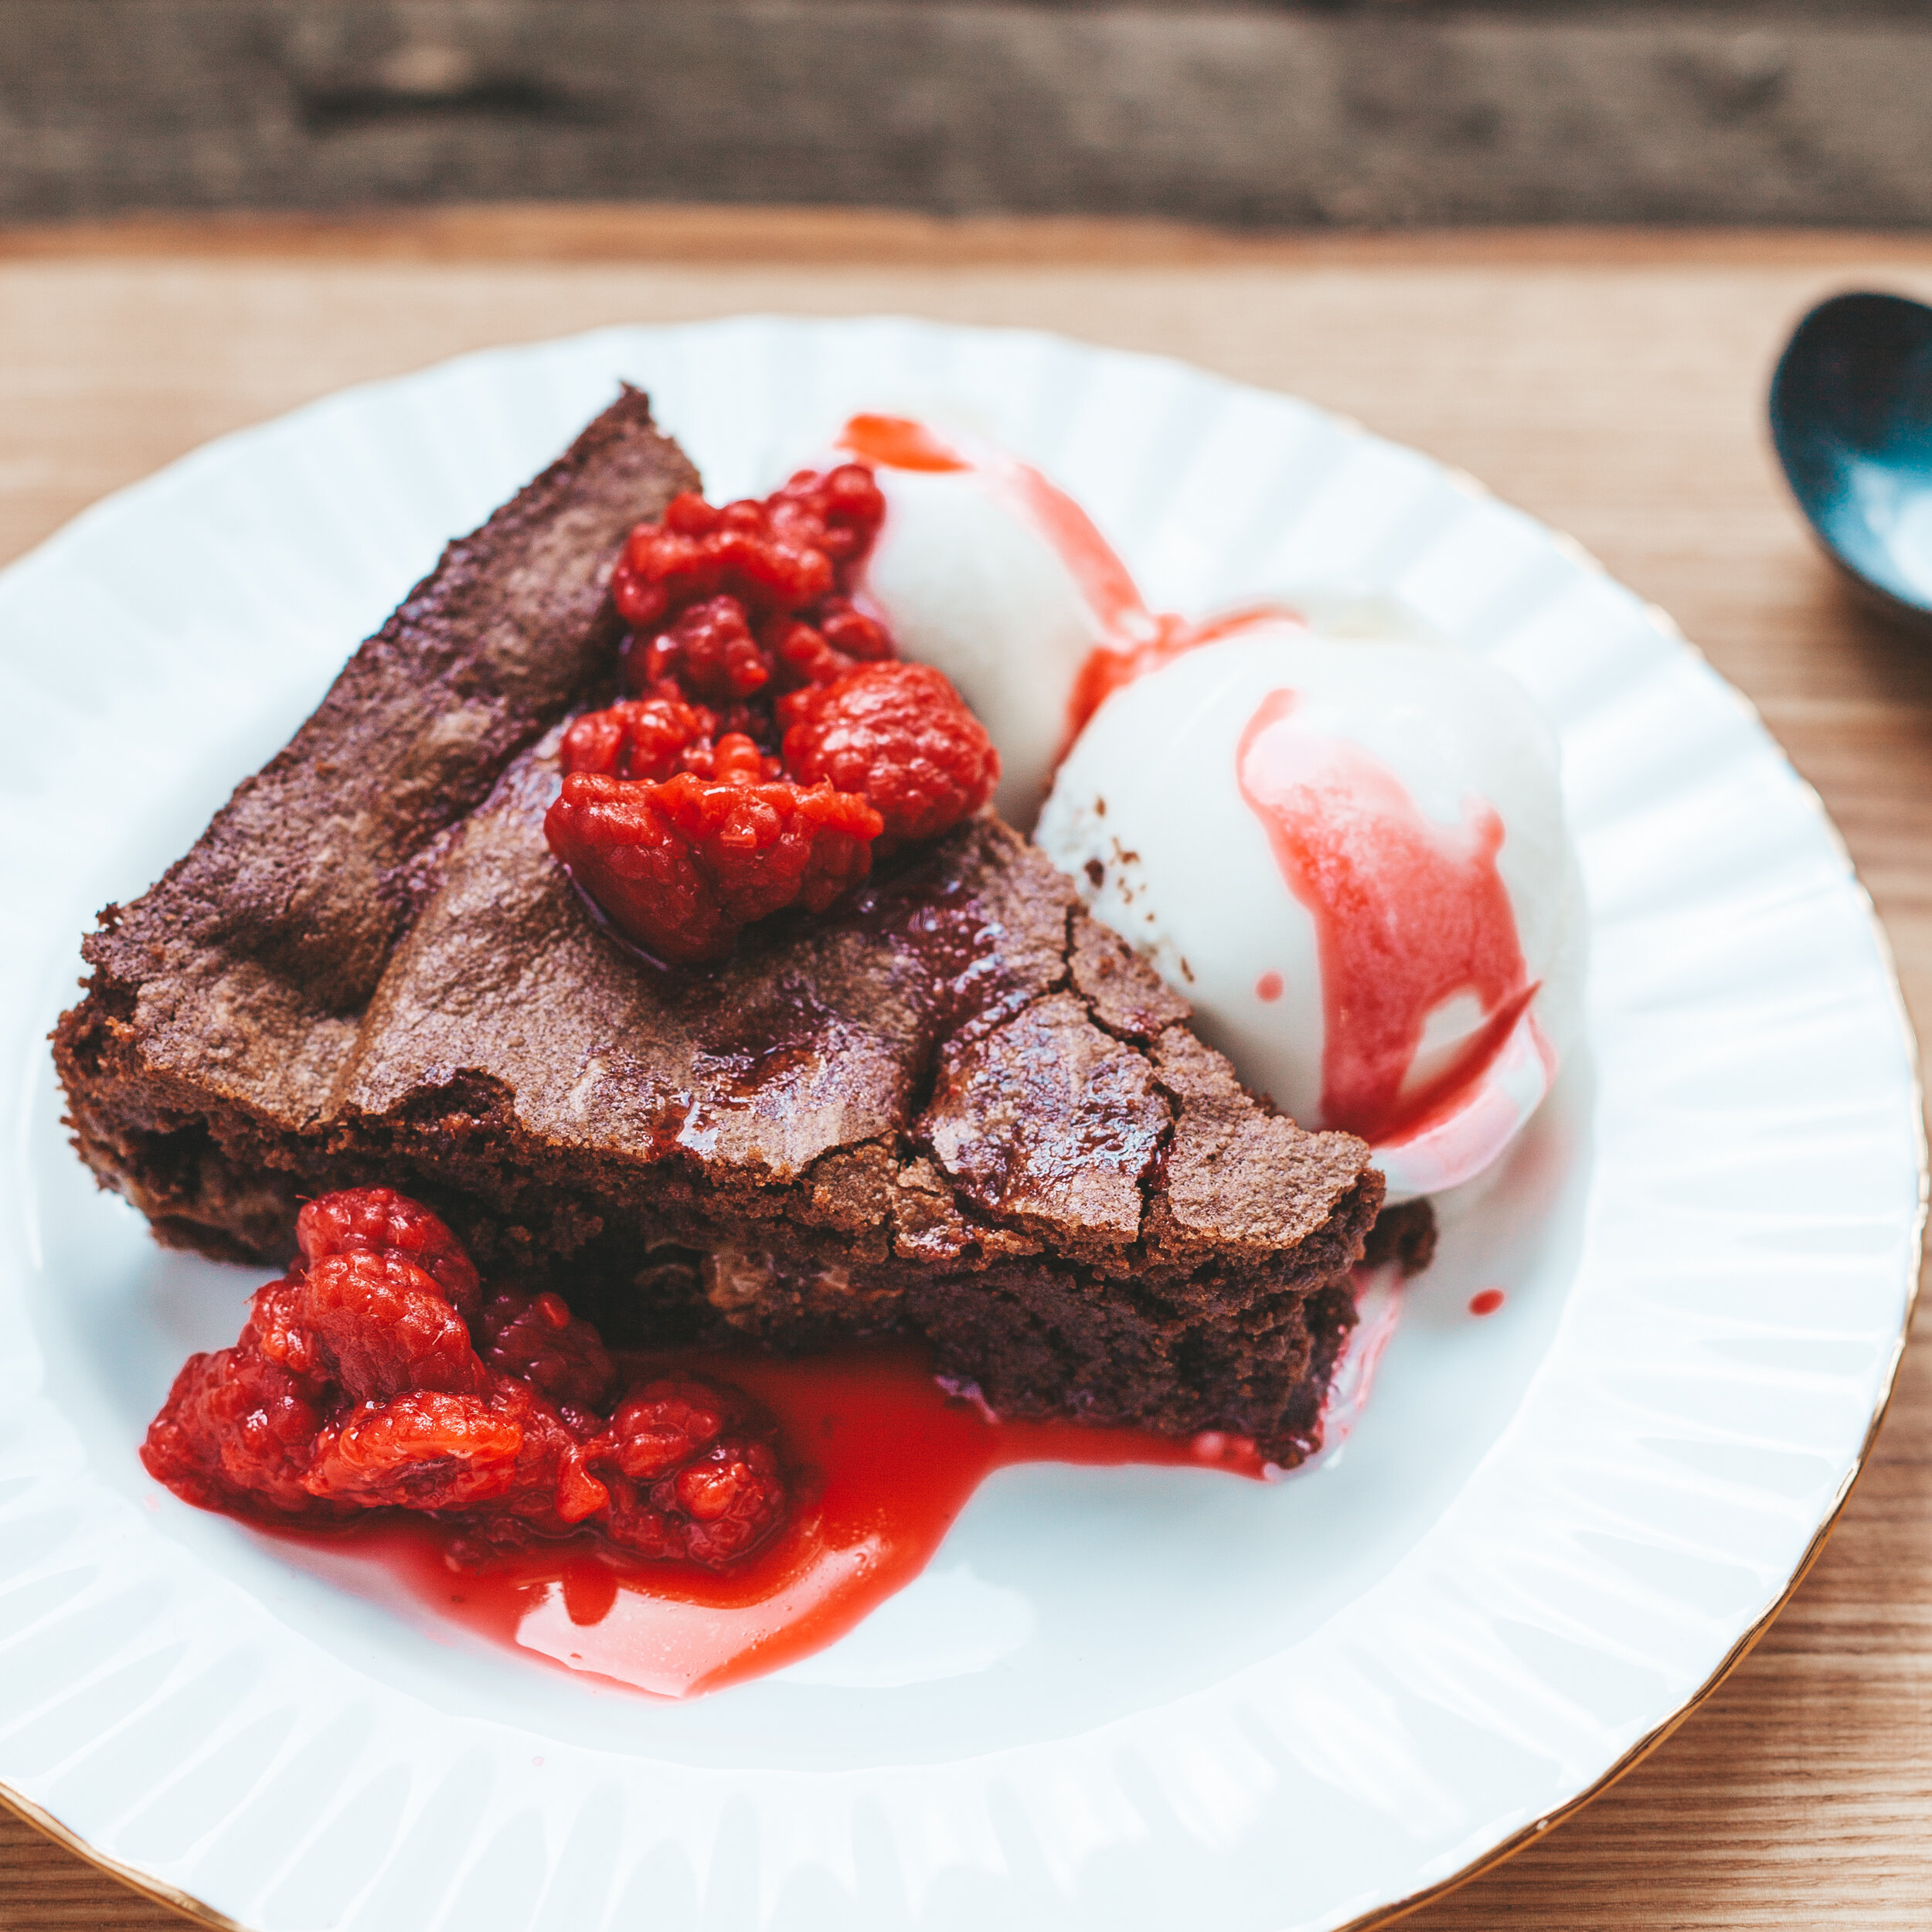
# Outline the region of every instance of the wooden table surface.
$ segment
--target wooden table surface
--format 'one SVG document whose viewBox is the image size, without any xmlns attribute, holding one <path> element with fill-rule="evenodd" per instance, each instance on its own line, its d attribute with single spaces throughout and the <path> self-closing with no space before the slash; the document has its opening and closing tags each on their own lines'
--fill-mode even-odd
<svg viewBox="0 0 1932 1932">
<path fill-rule="evenodd" d="M 1146 225 L 932 223 L 899 216 L 597 209 L 485 210 L 356 221 L 150 221 L 83 230 L 0 231 L 0 561 L 19 553 L 89 502 L 205 440 L 350 382 L 407 370 L 454 352 L 621 321 L 688 318 L 754 308 L 825 314 L 892 310 L 971 322 L 1041 325 L 1118 345 L 1172 352 L 1245 380 L 1294 391 L 1447 460 L 1581 541 L 1624 580 L 1664 607 L 1755 703 L 1837 819 L 1889 927 L 1915 1021 L 1932 1022 L 1932 651 L 1865 614 L 1811 550 L 1776 474 L 1760 420 L 1766 380 L 1781 338 L 1807 304 L 1836 288 L 1879 285 L 1932 296 L 1932 241 L 1862 236 L 1546 233 L 1250 243 Z M 1876 1453 L 1823 1558 L 1747 1660 L 1656 1753 L 1558 1832 L 1409 1920 L 1417 1932 L 1924 1927 L 1932 1923 L 1932 1355 L 1911 1350 Z M 175 1925 L 174 1917 L 0 1815 L 0 1924 L 15 1932 Z"/>
</svg>

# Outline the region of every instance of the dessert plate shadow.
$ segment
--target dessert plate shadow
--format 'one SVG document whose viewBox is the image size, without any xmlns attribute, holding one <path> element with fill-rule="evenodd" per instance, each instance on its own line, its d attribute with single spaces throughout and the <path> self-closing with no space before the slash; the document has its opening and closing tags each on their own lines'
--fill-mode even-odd
<svg viewBox="0 0 1932 1932">
<path fill-rule="evenodd" d="M 1233 1932 L 1366 1925 L 1467 1873 L 1579 1802 L 1676 1722 L 1763 1628 L 1840 1509 L 1890 1390 L 1916 1282 L 1925 1175 L 1914 1053 L 1882 936 L 1829 821 L 1749 709 L 1663 619 L 1557 536 L 1439 465 L 1301 404 L 1171 363 L 1036 335 L 912 323 L 743 318 L 494 351 L 330 400 L 216 444 L 97 507 L 0 577 L 0 831 L 25 943 L 3 955 L 12 1136 L 0 1187 L 0 1793 L 108 1866 L 209 1921 L 273 1932 L 564 1928 L 1227 1927 Z M 926 1575 L 840 1643 L 774 1675 L 685 1704 L 656 1702 L 444 1626 L 349 1556 L 318 1556 L 179 1505 L 144 1476 L 134 1450 L 185 1351 L 230 1339 L 255 1274 L 158 1251 L 131 1210 L 97 1192 L 65 1145 L 44 1038 L 78 973 L 77 939 L 100 904 L 141 891 L 310 709 L 337 669 L 436 555 L 560 450 L 624 377 L 645 386 L 717 494 L 750 493 L 859 407 L 964 417 L 1050 473 L 1086 505 L 1159 607 L 1196 613 L 1274 595 L 1331 614 L 1375 610 L 1520 677 L 1557 726 L 1591 913 L 1588 1044 L 1494 1186 L 1451 1220 L 1436 1267 L 1408 1290 L 1369 1400 L 1338 1453 L 1278 1486 L 1186 1470 L 1009 1469 L 973 1500 Z"/>
</svg>

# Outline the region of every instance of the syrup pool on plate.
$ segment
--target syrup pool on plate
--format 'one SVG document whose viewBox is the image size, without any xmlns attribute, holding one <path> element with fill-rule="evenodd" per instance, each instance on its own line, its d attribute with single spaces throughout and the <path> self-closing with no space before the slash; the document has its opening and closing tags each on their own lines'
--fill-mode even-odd
<svg viewBox="0 0 1932 1932">
<path fill-rule="evenodd" d="M 369 1556 L 391 1567 L 428 1607 L 491 1638 L 659 1697 L 684 1697 L 759 1676 L 823 1648 L 923 1571 L 972 1492 L 994 1469 L 1029 1461 L 1202 1467 L 1259 1479 L 1267 1470 L 1246 1439 L 1209 1434 L 1187 1440 L 1065 1422 L 1001 1421 L 937 1385 L 919 1348 L 890 1343 L 861 1345 L 822 1357 L 787 1361 L 736 1355 L 686 1354 L 624 1362 L 636 1378 L 669 1372 L 700 1375 L 744 1390 L 776 1418 L 788 1465 L 801 1471 L 792 1515 L 773 1540 L 747 1562 L 720 1572 L 684 1563 L 618 1568 L 566 1545 L 534 1548 L 471 1572 L 451 1570 L 436 1524 L 391 1513 L 342 1532 L 277 1527 L 267 1532 Z"/>
</svg>

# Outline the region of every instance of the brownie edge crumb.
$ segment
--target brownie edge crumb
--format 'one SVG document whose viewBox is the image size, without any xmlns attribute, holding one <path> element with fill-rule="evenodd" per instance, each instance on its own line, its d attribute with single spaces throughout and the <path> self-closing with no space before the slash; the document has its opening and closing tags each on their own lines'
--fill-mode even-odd
<svg viewBox="0 0 1932 1932">
<path fill-rule="evenodd" d="M 1384 1206 L 1368 1237 L 1362 1260 L 1371 1267 L 1394 1264 L 1406 1277 L 1420 1273 L 1431 1265 L 1438 1242 L 1438 1227 L 1433 1206 L 1426 1196 Z"/>
</svg>

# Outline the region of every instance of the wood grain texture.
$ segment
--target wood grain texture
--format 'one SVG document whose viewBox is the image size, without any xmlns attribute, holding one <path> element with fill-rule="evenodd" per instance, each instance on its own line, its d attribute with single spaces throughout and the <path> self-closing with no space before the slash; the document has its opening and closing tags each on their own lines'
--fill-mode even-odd
<svg viewBox="0 0 1932 1932">
<path fill-rule="evenodd" d="M 1932 649 L 1889 630 L 1853 603 L 1811 549 L 1776 475 L 1760 422 L 1764 382 L 1783 334 L 1808 303 L 1840 287 L 1876 284 L 1932 296 L 1932 258 L 1923 243 L 1823 236 L 1466 236 L 1321 244 L 1238 244 L 1152 228 L 974 224 L 970 247 L 950 248 L 951 229 L 897 218 L 741 216 L 736 258 L 702 219 L 590 210 L 567 249 L 532 247 L 528 213 L 507 212 L 492 262 L 489 215 L 345 226 L 229 227 L 204 250 L 192 226 L 68 240 L 0 236 L 0 556 L 12 556 L 90 501 L 207 438 L 350 381 L 400 372 L 464 349 L 624 320 L 686 318 L 753 308 L 825 314 L 889 309 L 968 321 L 1026 324 L 1183 356 L 1241 379 L 1294 390 L 1458 465 L 1579 539 L 1682 627 L 1754 701 L 1834 814 L 1886 920 L 1917 1024 L 1932 1024 Z M 1893 1410 L 1835 1538 L 1753 1655 L 1661 1750 L 1568 1825 L 1407 1922 L 1420 1932 L 1727 1932 L 1925 1927 L 1932 1911 L 1932 1355 L 1909 1351 Z M 0 1924 L 12 1932 L 177 1923 L 19 1825 L 0 1817 Z"/>
<path fill-rule="evenodd" d="M 0 216 L 61 218 L 136 208 L 325 208 L 495 198 L 677 197 L 722 205 L 767 199 L 969 212 L 1147 213 L 1247 227 L 1630 219 L 1923 226 L 1932 197 L 1932 28 L 1915 0 L 12 0 L 0 11 Z"/>
</svg>

